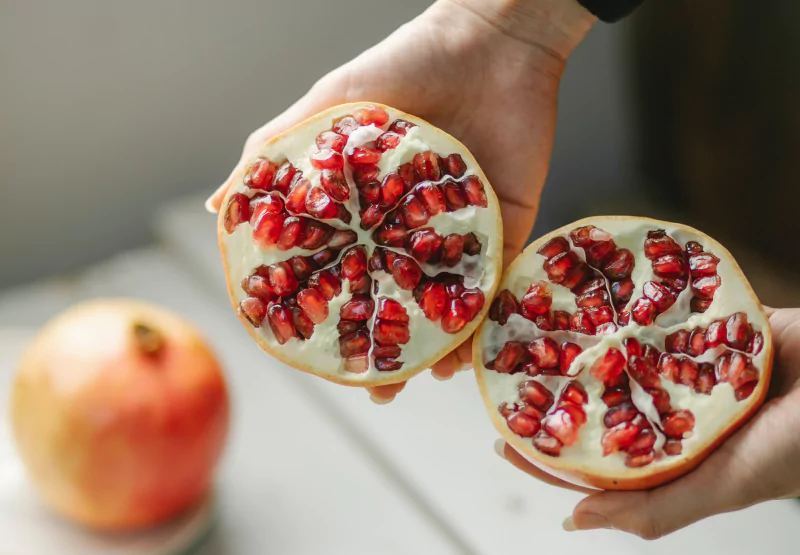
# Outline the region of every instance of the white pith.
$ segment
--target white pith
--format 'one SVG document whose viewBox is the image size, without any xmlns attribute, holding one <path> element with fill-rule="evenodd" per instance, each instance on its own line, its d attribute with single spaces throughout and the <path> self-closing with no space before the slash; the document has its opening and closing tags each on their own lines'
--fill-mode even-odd
<svg viewBox="0 0 800 555">
<path fill-rule="evenodd" d="M 526 293 L 531 283 L 540 280 L 550 283 L 542 266 L 546 259 L 535 251 L 554 236 L 568 237 L 569 230 L 585 225 L 593 225 L 611 233 L 618 248 L 629 248 L 636 255 L 632 277 L 636 287 L 627 308 L 642 296 L 642 286 L 648 280 L 661 281 L 652 272 L 651 261 L 644 256 L 643 245 L 647 230 L 663 229 L 683 247 L 687 241 L 697 241 L 720 259 L 717 271 L 722 281 L 708 310 L 701 314 L 690 314 L 691 287 L 684 290 L 673 307 L 657 317 L 654 325 L 642 327 L 633 321 L 615 334 L 597 337 L 564 331 L 544 333 L 533 323 L 518 315 L 512 315 L 505 327 L 487 318 L 477 336 L 475 352 L 482 353 L 482 359 L 475 360 L 476 373 L 487 408 L 496 426 L 510 443 L 527 458 L 569 481 L 580 482 L 579 476 L 595 476 L 612 482 L 647 476 L 681 465 L 700 453 L 759 403 L 768 380 L 762 378 L 752 396 L 740 402 L 735 399 L 733 388 L 727 383 L 716 384 L 711 395 L 705 395 L 661 377 L 662 387 L 669 393 L 672 410 L 689 409 L 696 418 L 694 430 L 684 438 L 682 455 L 665 456 L 661 449 L 665 438 L 659 430 L 660 420 L 650 395 L 631 379 L 632 399 L 637 408 L 647 416 L 657 434 L 656 459 L 650 464 L 640 468 L 629 468 L 624 463 L 626 454 L 620 451 L 603 457 L 601 438 L 606 429 L 602 420 L 608 408 L 601 399 L 604 385 L 590 375 L 589 367 L 612 346 L 624 353 L 623 338 L 633 337 L 664 352 L 664 337 L 679 329 L 707 328 L 710 323 L 738 312 L 745 312 L 754 332 L 760 331 L 764 338 L 764 347 L 752 363 L 761 373 L 771 365 L 772 343 L 771 332 L 764 312 L 733 258 L 719 243 L 695 230 L 681 225 L 641 218 L 597 217 L 580 221 L 548 234 L 526 249 L 507 271 L 498 290 L 509 289 L 518 300 Z M 572 341 L 585 349 L 574 361 L 570 373 L 583 366 L 584 370 L 575 378 L 585 387 L 590 401 L 584 408 L 588 421 L 579 428 L 578 439 L 573 445 L 563 447 L 558 457 L 544 455 L 533 447 L 531 438 L 522 438 L 511 431 L 498 411 L 500 403 L 519 402 L 518 385 L 524 381 L 534 379 L 546 385 L 557 397 L 570 378 L 558 376 L 540 376 L 533 378 L 523 373 L 503 374 L 485 368 L 484 363 L 493 360 L 507 340 L 529 341 L 546 335 L 559 342 Z M 575 295 L 560 285 L 550 284 L 554 297 L 552 309 L 576 312 Z M 698 362 L 713 362 L 724 349 L 719 346 L 694 359 Z M 583 249 L 572 247 L 575 253 L 585 261 Z"/>
<path fill-rule="evenodd" d="M 389 274 L 377 272 L 371 277 L 381 285 L 377 296 L 370 290 L 373 299 L 388 297 L 401 301 L 409 316 L 410 341 L 401 345 L 402 353 L 397 359 L 405 363 L 400 370 L 388 372 L 375 369 L 371 355 L 367 372 L 357 374 L 346 371 L 339 350 L 339 309 L 351 296 L 345 281 L 341 295 L 329 302 L 329 314 L 325 322 L 315 325 L 312 337 L 304 341 L 294 337 L 284 345 L 278 344 L 265 318 L 260 328 L 253 328 L 249 323 L 243 322 L 264 349 L 290 365 L 340 383 L 351 385 L 370 385 L 399 382 L 430 366 L 470 336 L 480 322 L 499 283 L 502 251 L 502 231 L 498 203 L 485 176 L 468 150 L 455 139 L 424 121 L 388 107 L 382 106 L 389 114 L 389 122 L 381 128 L 362 126 L 352 133 L 344 150 L 345 155 L 352 147 L 374 140 L 397 118 L 415 123 L 396 148 L 385 151 L 378 166 L 381 171 L 378 181 L 402 164 L 411 161 L 416 153 L 431 150 L 443 156 L 456 153 L 461 155 L 467 167 L 464 177 L 475 174 L 483 182 L 488 203 L 486 208 L 470 206 L 454 212 L 446 212 L 433 216 L 423 228 L 431 227 L 443 237 L 450 233 L 475 233 L 482 244 L 481 255 L 464 257 L 453 269 L 440 265 L 419 264 L 429 277 L 440 272 L 458 273 L 465 276 L 465 287 L 479 288 L 486 297 L 484 310 L 458 334 L 448 334 L 443 331 L 440 323 L 427 320 L 414 299 L 413 292 L 400 289 Z M 308 256 L 326 247 L 311 251 L 297 248 L 282 252 L 276 247 L 261 249 L 252 240 L 253 229 L 248 222 L 240 224 L 231 235 L 226 232 L 220 218 L 219 235 L 232 302 L 236 306 L 247 296 L 238 284 L 260 266 L 286 260 L 295 255 Z M 352 113 L 361 103 L 336 107 L 321 113 L 265 144 L 254 156 L 264 156 L 277 164 L 287 159 L 315 186 L 319 185 L 321 172 L 310 165 L 309 155 L 316 150 L 315 139 L 320 132 L 331 129 L 334 120 Z M 365 231 L 360 228 L 358 192 L 352 179 L 351 165 L 345 163 L 345 175 L 351 190 L 350 198 L 344 204 L 353 217 L 349 225 L 337 220 L 324 220 L 333 227 L 354 230 L 358 235 L 357 245 L 366 245 L 368 258 L 376 244 L 372 240 L 372 230 Z M 256 192 L 243 185 L 243 172 L 235 177 L 223 207 L 230 195 L 238 192 L 251 196 Z M 390 249 L 407 256 L 405 249 Z M 368 321 L 368 329 L 373 330 L 373 318 Z"/>
</svg>

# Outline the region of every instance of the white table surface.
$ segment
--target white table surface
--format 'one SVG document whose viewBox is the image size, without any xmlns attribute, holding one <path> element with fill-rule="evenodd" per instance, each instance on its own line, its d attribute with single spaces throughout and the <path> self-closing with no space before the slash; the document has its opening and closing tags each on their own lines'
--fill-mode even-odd
<svg viewBox="0 0 800 555">
<path fill-rule="evenodd" d="M 94 296 L 123 295 L 153 300 L 177 309 L 207 333 L 227 368 L 235 407 L 233 434 L 219 478 L 219 524 L 199 553 L 205 555 L 431 553 L 497 554 L 520 553 L 673 555 L 677 550 L 687 555 L 772 553 L 778 555 L 798 553 L 793 527 L 800 524 L 800 502 L 771 502 L 744 511 L 712 518 L 656 542 L 645 542 L 631 536 L 605 531 L 566 534 L 559 526 L 581 496 L 536 482 L 498 458 L 491 448 L 496 435 L 484 411 L 472 373 L 461 373 L 448 382 L 438 382 L 424 374 L 412 380 L 395 402 L 385 406 L 373 405 L 362 390 L 338 386 L 293 370 L 261 353 L 238 322 L 225 294 L 211 216 L 202 212 L 202 199 L 192 199 L 169 207 L 156 224 L 161 246 L 123 255 L 81 273 L 70 280 L 51 281 L 0 294 L 0 326 L 36 326 L 74 301 Z"/>
</svg>

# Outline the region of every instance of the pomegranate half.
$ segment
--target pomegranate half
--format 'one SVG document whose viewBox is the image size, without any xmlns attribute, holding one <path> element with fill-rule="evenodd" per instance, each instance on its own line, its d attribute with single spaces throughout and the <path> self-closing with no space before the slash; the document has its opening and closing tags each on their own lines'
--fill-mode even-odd
<svg viewBox="0 0 800 555">
<path fill-rule="evenodd" d="M 36 489 L 50 507 L 71 520 L 101 530 L 132 530 L 163 523 L 202 501 L 212 483 L 214 469 L 223 448 L 229 425 L 229 403 L 226 384 L 217 360 L 197 331 L 181 318 L 158 307 L 132 300 L 108 299 L 74 306 L 47 324 L 24 351 L 12 388 L 11 421 L 16 445 Z"/>
<path fill-rule="evenodd" d="M 474 363 L 481 393 L 493 422 L 507 442 L 538 467 L 572 483 L 607 489 L 648 489 L 688 472 L 759 408 L 767 393 L 774 349 L 767 316 L 735 260 L 724 247 L 705 234 L 683 225 L 637 217 L 596 217 L 582 220 L 547 234 L 528 247 L 507 269 L 499 292 L 474 342 Z"/>
<path fill-rule="evenodd" d="M 218 222 L 218 235 L 231 301 L 247 330 L 264 350 L 291 366 L 343 385 L 369 386 L 401 382 L 434 364 L 470 336 L 485 314 L 501 277 L 502 226 L 498 202 L 478 163 L 460 142 L 427 122 L 384 105 L 359 103 L 332 107 L 267 141 L 234 179 L 222 205 Z"/>
</svg>

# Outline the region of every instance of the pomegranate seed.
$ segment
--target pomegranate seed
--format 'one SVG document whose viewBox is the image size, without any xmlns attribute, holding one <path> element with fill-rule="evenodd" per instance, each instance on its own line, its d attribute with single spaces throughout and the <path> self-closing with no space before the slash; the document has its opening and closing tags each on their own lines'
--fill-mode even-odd
<svg viewBox="0 0 800 555">
<path fill-rule="evenodd" d="M 682 249 L 672 238 L 668 236 L 664 230 L 653 230 L 648 233 L 644 245 L 645 256 L 650 260 L 654 260 L 664 255 L 677 255 L 682 253 Z"/>
<path fill-rule="evenodd" d="M 627 338 L 622 341 L 626 351 L 627 357 L 637 356 L 642 357 L 642 347 L 638 340 L 634 338 Z"/>
<path fill-rule="evenodd" d="M 302 172 L 296 173 L 286 199 L 286 208 L 292 212 L 298 214 L 306 212 L 306 198 L 311 188 L 311 182 L 302 177 Z"/>
<path fill-rule="evenodd" d="M 702 299 L 709 299 L 713 298 L 715 291 L 721 286 L 721 277 L 716 275 L 697 278 L 692 283 L 692 290 L 696 296 Z"/>
<path fill-rule="evenodd" d="M 344 159 L 341 153 L 334 150 L 325 148 L 316 151 L 311 154 L 309 158 L 312 166 L 317 169 L 322 170 L 338 170 L 344 167 Z"/>
<path fill-rule="evenodd" d="M 655 407 L 659 414 L 665 414 L 671 410 L 670 399 L 668 393 L 664 389 L 656 388 L 646 388 L 645 391 L 651 395 Z"/>
<path fill-rule="evenodd" d="M 250 296 L 259 298 L 267 302 L 274 301 L 276 297 L 269 286 L 266 278 L 258 275 L 253 275 L 243 279 L 241 286 L 244 292 Z"/>
<path fill-rule="evenodd" d="M 604 417 L 604 425 L 608 428 L 613 428 L 622 423 L 632 421 L 639 412 L 631 402 L 626 401 L 618 404 L 610 408 L 606 413 Z M 637 429 L 637 436 L 638 434 L 638 427 Z"/>
<path fill-rule="evenodd" d="M 559 440 L 551 436 L 546 431 L 542 430 L 534 437 L 533 443 L 534 447 L 541 452 L 551 456 L 559 456 L 562 445 Z"/>
<path fill-rule="evenodd" d="M 667 439 L 665 443 L 663 448 L 665 453 L 670 456 L 674 456 L 682 454 L 682 444 L 680 440 L 671 439 Z"/>
<path fill-rule="evenodd" d="M 562 393 L 560 399 L 562 401 L 566 401 L 574 404 L 580 406 L 588 403 L 589 399 L 587 393 L 581 384 L 576 381 L 574 381 L 567 384 Z"/>
<path fill-rule="evenodd" d="M 425 207 L 428 214 L 432 216 L 445 211 L 447 209 L 445 196 L 442 190 L 437 184 L 431 183 L 423 183 L 417 187 L 415 193 L 421 200 Z"/>
<path fill-rule="evenodd" d="M 419 181 L 437 181 L 441 178 L 441 173 L 439 165 L 438 158 L 435 153 L 428 151 L 426 152 L 417 153 L 414 157 L 412 162 Z"/>
<path fill-rule="evenodd" d="M 663 313 L 675 303 L 676 298 L 671 291 L 661 284 L 653 281 L 647 281 L 643 287 L 643 292 L 645 296 L 653 302 L 657 313 Z"/>
<path fill-rule="evenodd" d="M 390 358 L 375 358 L 375 366 L 377 370 L 382 371 L 394 371 L 398 370 L 403 366 L 403 362 Z"/>
<path fill-rule="evenodd" d="M 228 203 L 225 214 L 224 224 L 226 231 L 231 235 L 238 225 L 250 219 L 250 199 L 245 195 L 241 193 L 232 194 Z"/>
<path fill-rule="evenodd" d="M 385 345 L 383 346 L 378 346 L 374 347 L 373 352 L 373 356 L 376 358 L 395 358 L 400 356 L 401 352 L 401 348 L 396 345 Z"/>
<path fill-rule="evenodd" d="M 687 330 L 679 330 L 666 336 L 665 341 L 665 348 L 668 353 L 687 353 L 689 349 L 689 344 L 690 332 Z"/>
<path fill-rule="evenodd" d="M 380 248 L 376 248 L 373 253 L 368 262 L 368 268 L 370 272 L 386 271 L 386 267 L 384 259 Z"/>
<path fill-rule="evenodd" d="M 298 246 L 304 249 L 313 250 L 322 246 L 331 236 L 333 229 L 322 223 L 307 219 L 304 233 L 302 235 L 300 242 Z M 335 233 L 333 237 L 337 237 Z"/>
<path fill-rule="evenodd" d="M 698 329 L 692 330 L 689 340 L 688 354 L 694 356 L 701 356 L 706 350 L 705 334 L 702 329 Z"/>
<path fill-rule="evenodd" d="M 324 249 L 310 256 L 317 267 L 323 267 L 327 265 L 334 260 L 337 256 L 337 252 L 331 249 Z"/>
<path fill-rule="evenodd" d="M 548 312 L 552 304 L 552 292 L 547 284 L 541 280 L 532 284 L 525 295 L 521 299 L 520 304 L 523 316 L 532 321 L 537 315 L 541 315 Z"/>
<path fill-rule="evenodd" d="M 337 330 L 341 336 L 347 335 L 363 327 L 363 323 L 356 321 L 340 320 L 337 324 Z"/>
<path fill-rule="evenodd" d="M 443 243 L 442 237 L 430 229 L 424 229 L 409 234 L 409 243 L 410 251 L 414 258 L 421 262 L 426 262 L 431 261 L 435 263 L 441 258 Z"/>
<path fill-rule="evenodd" d="M 347 230 L 337 229 L 332 235 L 328 244 L 329 248 L 337 251 L 355 243 L 357 241 L 358 237 L 357 233 L 351 230 Z"/>
<path fill-rule="evenodd" d="M 356 355 L 367 353 L 370 347 L 370 337 L 368 332 L 364 329 L 361 329 L 346 336 L 339 338 L 340 352 L 341 356 L 345 358 Z"/>
<path fill-rule="evenodd" d="M 380 223 L 383 216 L 383 213 L 379 205 L 373 204 L 368 207 L 361 215 L 361 220 L 360 225 L 362 229 L 367 230 L 372 229 Z"/>
<path fill-rule="evenodd" d="M 367 166 L 360 166 L 353 169 L 353 179 L 358 189 L 362 189 L 372 183 L 377 183 L 380 172 L 380 169 L 374 165 L 369 165 Z"/>
<path fill-rule="evenodd" d="M 391 272 L 394 279 L 400 289 L 412 290 L 417 286 L 422 276 L 422 270 L 414 260 L 397 254 L 391 265 Z"/>
<path fill-rule="evenodd" d="M 378 319 L 375 324 L 373 332 L 375 340 L 384 345 L 389 344 L 391 345 L 404 344 L 408 342 L 410 338 L 409 327 L 407 323 Z"/>
<path fill-rule="evenodd" d="M 605 288 L 599 289 L 591 290 L 576 297 L 576 303 L 579 308 L 598 307 L 604 305 L 608 305 L 610 301 L 608 293 Z"/>
<path fill-rule="evenodd" d="M 379 136 L 376 140 L 376 147 L 379 151 L 384 152 L 396 148 L 399 144 L 402 139 L 402 135 L 392 132 L 385 132 Z"/>
<path fill-rule="evenodd" d="M 343 278 L 349 279 L 351 281 L 358 281 L 366 272 L 366 255 L 363 248 L 357 247 L 347 251 L 343 257 L 341 265 Z"/>
<path fill-rule="evenodd" d="M 630 394 L 627 390 L 618 388 L 611 388 L 605 390 L 602 396 L 603 402 L 609 407 L 614 407 L 626 401 L 630 400 Z"/>
<path fill-rule="evenodd" d="M 552 313 L 549 311 L 544 314 L 535 316 L 533 320 L 535 324 L 539 328 L 544 331 L 554 331 L 554 326 Z"/>
<path fill-rule="evenodd" d="M 342 293 L 341 280 L 328 270 L 323 270 L 311 276 L 308 283 L 309 287 L 313 287 L 319 290 L 328 301 Z"/>
<path fill-rule="evenodd" d="M 378 164 L 381 158 L 381 151 L 366 145 L 358 147 L 353 147 L 347 151 L 347 160 L 354 165 L 367 165 L 369 166 Z"/>
<path fill-rule="evenodd" d="M 408 192 L 419 182 L 415 171 L 412 163 L 408 162 L 398 167 L 397 172 L 403 180 L 405 185 L 404 188 L 404 192 Z"/>
<path fill-rule="evenodd" d="M 703 252 L 689 256 L 689 267 L 693 277 L 700 277 L 716 275 L 719 258 L 710 253 Z"/>
<path fill-rule="evenodd" d="M 559 348 L 556 342 L 552 339 L 548 337 L 545 337 L 536 339 L 527 345 L 527 349 L 539 367 L 546 369 L 554 368 L 558 367 L 559 361 Z"/>
<path fill-rule="evenodd" d="M 634 282 L 630 279 L 625 279 L 620 281 L 614 282 L 611 286 L 611 296 L 615 307 L 619 308 L 627 304 L 630 299 L 635 288 Z"/>
<path fill-rule="evenodd" d="M 442 186 L 447 208 L 450 211 L 458 210 L 467 206 L 467 201 L 466 197 L 458 183 L 452 180 L 447 180 Z"/>
<path fill-rule="evenodd" d="M 745 350 L 749 341 L 751 333 L 751 329 L 748 323 L 746 313 L 736 313 L 729 317 L 725 325 L 726 331 L 726 336 L 725 341 L 728 346 L 734 349 L 741 350 Z"/>
<path fill-rule="evenodd" d="M 598 335 L 612 335 L 616 333 L 619 329 L 617 325 L 613 322 L 607 322 L 597 326 L 595 334 Z"/>
<path fill-rule="evenodd" d="M 522 437 L 532 437 L 541 429 L 541 422 L 521 412 L 517 412 L 512 414 L 507 420 L 507 423 L 512 432 Z"/>
<path fill-rule="evenodd" d="M 299 256 L 293 256 L 288 261 L 295 276 L 298 281 L 305 281 L 309 279 L 315 269 L 310 262 L 308 258 Z"/>
<path fill-rule="evenodd" d="M 287 262 L 282 261 L 268 266 L 268 277 L 270 285 L 275 294 L 281 297 L 286 296 L 294 292 L 298 288 L 298 283 L 294 274 L 291 268 Z"/>
<path fill-rule="evenodd" d="M 629 375 L 645 388 L 660 388 L 661 383 L 656 367 L 643 357 L 632 356 L 628 360 Z"/>
<path fill-rule="evenodd" d="M 348 136 L 360 126 L 357 120 L 351 116 L 347 115 L 334 121 L 332 129 L 335 132 L 345 136 Z"/>
<path fill-rule="evenodd" d="M 668 437 L 676 439 L 682 439 L 685 435 L 694 429 L 695 422 L 695 418 L 691 412 L 687 410 L 680 410 L 666 415 L 662 420 L 663 430 Z"/>
<path fill-rule="evenodd" d="M 589 335 L 594 335 L 596 330 L 594 325 L 589 315 L 584 311 L 587 309 L 580 309 L 571 316 L 569 324 L 569 329 L 574 332 Z"/>
<path fill-rule="evenodd" d="M 468 168 L 461 155 L 454 153 L 447 156 L 444 160 L 444 166 L 442 169 L 443 173 L 456 178 L 462 177 Z"/>
<path fill-rule="evenodd" d="M 267 304 L 261 298 L 249 297 L 240 302 L 239 306 L 240 312 L 254 327 L 259 328 L 267 313 Z"/>
<path fill-rule="evenodd" d="M 653 272 L 659 277 L 665 278 L 668 277 L 679 278 L 685 276 L 687 273 L 684 260 L 681 255 L 665 255 L 653 260 L 652 265 Z"/>
<path fill-rule="evenodd" d="M 505 289 L 500 292 L 492 304 L 489 313 L 489 318 L 492 320 L 497 322 L 501 325 L 505 325 L 507 322 L 510 315 L 519 313 L 519 306 L 517 300 L 509 290 Z"/>
<path fill-rule="evenodd" d="M 645 466 L 653 462 L 655 456 L 653 452 L 651 452 L 640 454 L 627 454 L 625 461 L 625 465 L 631 468 L 637 468 Z"/>
<path fill-rule="evenodd" d="M 612 381 L 621 374 L 625 365 L 625 359 L 621 352 L 615 348 L 610 348 L 605 354 L 594 363 L 590 370 L 590 374 L 595 378 L 605 383 Z"/>
<path fill-rule="evenodd" d="M 394 206 L 397 203 L 404 192 L 404 183 L 401 177 L 395 173 L 390 173 L 385 177 L 381 186 L 380 193 L 381 206 L 387 208 Z"/>
<path fill-rule="evenodd" d="M 245 186 L 255 189 L 269 190 L 273 180 L 277 171 L 277 166 L 269 160 L 263 157 L 260 157 L 250 163 L 247 169 L 243 181 Z"/>
<path fill-rule="evenodd" d="M 679 359 L 669 354 L 665 354 L 661 359 L 659 363 L 659 367 L 660 373 L 668 379 L 676 383 L 678 382 L 680 373 L 680 366 Z"/>
<path fill-rule="evenodd" d="M 570 248 L 568 241 L 562 237 L 556 237 L 550 240 L 537 250 L 537 253 L 549 259 L 559 254 L 568 252 Z"/>
<path fill-rule="evenodd" d="M 277 246 L 279 250 L 288 250 L 298 245 L 299 244 L 305 230 L 306 219 L 295 216 L 290 216 L 284 220 L 283 226 L 278 239 Z"/>
<path fill-rule="evenodd" d="M 354 321 L 365 321 L 371 317 L 374 311 L 374 302 L 369 296 L 354 296 L 351 300 L 344 304 L 340 309 L 340 316 L 342 319 Z"/>
<path fill-rule="evenodd" d="M 601 444 L 604 456 L 620 451 L 625 451 L 631 446 L 640 432 L 639 428 L 629 422 L 625 421 L 618 427 L 605 431 L 601 439 Z"/>
<path fill-rule="evenodd" d="M 748 383 L 741 387 L 735 390 L 735 397 L 737 401 L 741 401 L 747 399 L 752 394 L 754 390 L 758 383 L 754 381 Z"/>
<path fill-rule="evenodd" d="M 306 200 L 306 209 L 309 214 L 317 218 L 324 219 L 331 219 L 336 218 L 339 214 L 339 210 L 338 206 L 325 191 L 322 187 L 314 187 L 308 192 Z"/>
<path fill-rule="evenodd" d="M 464 248 L 464 237 L 456 233 L 446 236 L 443 243 L 442 262 L 445 266 L 452 267 L 457 265 L 461 260 Z"/>
<path fill-rule="evenodd" d="M 419 227 L 428 223 L 430 216 L 422 203 L 414 194 L 409 194 L 404 200 L 401 206 L 401 212 L 407 227 L 413 229 Z"/>
<path fill-rule="evenodd" d="M 385 222 L 374 232 L 373 237 L 376 243 L 384 246 L 401 247 L 406 244 L 407 230 L 402 224 L 388 224 Z"/>
<path fill-rule="evenodd" d="M 561 344 L 561 349 L 559 355 L 559 367 L 562 375 L 568 375 L 571 366 L 576 357 L 582 353 L 582 348 L 576 344 L 569 342 L 565 342 Z"/>
<path fill-rule="evenodd" d="M 263 211 L 260 214 L 253 227 L 253 240 L 259 247 L 264 248 L 274 245 L 277 243 L 282 231 L 284 222 L 284 218 L 282 214 L 275 214 Z"/>
<path fill-rule="evenodd" d="M 283 345 L 292 338 L 296 336 L 295 329 L 290 313 L 282 304 L 274 303 L 268 308 L 268 322 L 273 333 L 279 344 Z"/>
<path fill-rule="evenodd" d="M 646 326 L 653 323 L 656 313 L 656 306 L 650 299 L 643 297 L 635 302 L 632 309 L 632 317 L 639 325 Z"/>
<path fill-rule="evenodd" d="M 699 243 L 694 241 L 686 242 L 686 252 L 689 254 L 698 254 L 704 251 L 703 246 Z"/>
<path fill-rule="evenodd" d="M 322 171 L 320 178 L 320 182 L 323 188 L 328 194 L 331 197 L 337 201 L 343 202 L 349 199 L 350 195 L 350 190 L 345 177 L 341 169 L 330 170 L 330 168 Z"/>
<path fill-rule="evenodd" d="M 555 398 L 548 388 L 541 383 L 535 380 L 528 380 L 519 384 L 518 393 L 521 400 L 526 403 L 534 406 L 543 411 L 547 411 L 552 406 Z"/>
<path fill-rule="evenodd" d="M 763 336 L 761 332 L 757 332 L 750 338 L 746 351 L 754 355 L 758 355 L 762 350 L 764 345 L 764 341 Z"/>
<path fill-rule="evenodd" d="M 378 317 L 382 319 L 401 322 L 409 322 L 409 318 L 406 309 L 398 302 L 389 298 L 381 298 L 379 301 Z M 375 355 L 378 356 L 392 357 L 400 355 Z"/>
<path fill-rule="evenodd" d="M 381 127 L 389 121 L 389 115 L 384 109 L 373 105 L 367 105 L 358 107 L 354 110 L 353 115 L 358 122 L 362 125 L 374 125 L 378 127 Z"/>
<path fill-rule="evenodd" d="M 464 279 L 459 277 L 454 276 L 450 276 L 444 281 L 445 287 L 447 293 L 449 298 L 454 298 L 458 297 L 463 293 L 464 289 L 462 281 Z"/>
<path fill-rule="evenodd" d="M 346 358 L 345 361 L 344 368 L 347 372 L 360 374 L 369 370 L 369 360 L 367 354 L 362 354 L 360 355 L 354 355 Z"/>
<path fill-rule="evenodd" d="M 308 288 L 299 292 L 297 296 L 297 303 L 314 324 L 321 324 L 328 316 L 328 303 L 324 296 L 317 290 L 313 288 Z"/>
<path fill-rule="evenodd" d="M 661 356 L 661 352 L 657 349 L 651 345 L 645 343 L 644 347 L 642 357 L 646 359 L 652 366 L 656 367 Z"/>
<path fill-rule="evenodd" d="M 343 151 L 347 141 L 347 138 L 340 134 L 333 131 L 324 131 L 318 135 L 315 141 L 316 146 L 320 149 L 330 149 L 340 153 Z"/>
<path fill-rule="evenodd" d="M 297 306 L 294 306 L 289 309 L 295 329 L 299 338 L 308 339 L 312 337 L 314 329 L 314 324 L 309 317 L 305 314 L 301 308 Z"/>
<path fill-rule="evenodd" d="M 550 281 L 557 284 L 561 284 L 566 278 L 568 272 L 581 262 L 574 252 L 570 251 L 558 254 L 544 262 L 543 267 L 547 274 Z"/>
<path fill-rule="evenodd" d="M 295 167 L 287 161 L 283 163 L 277 171 L 275 175 L 273 187 L 274 190 L 286 195 L 288 192 L 296 171 Z"/>
<path fill-rule="evenodd" d="M 438 320 L 442 315 L 448 299 L 443 284 L 438 282 L 428 282 L 424 288 L 419 303 L 420 307 L 428 320 L 434 321 Z"/>
<path fill-rule="evenodd" d="M 695 388 L 695 392 L 703 394 L 710 395 L 716 382 L 714 367 L 711 363 L 701 363 L 699 366 L 699 374 Z"/>
<path fill-rule="evenodd" d="M 603 306 L 581 309 L 589 318 L 595 327 L 608 323 L 613 323 L 614 314 L 613 309 L 609 306 L 605 305 Z"/>
<path fill-rule="evenodd" d="M 676 295 L 680 292 L 686 289 L 688 283 L 686 279 L 682 278 L 665 278 L 662 280 L 662 284 L 672 291 Z"/>
<path fill-rule="evenodd" d="M 482 246 L 476 235 L 473 233 L 469 233 L 464 236 L 464 246 L 463 253 L 472 256 L 479 255 L 482 249 Z"/>
<path fill-rule="evenodd" d="M 488 203 L 483 184 L 477 176 L 470 175 L 461 182 L 463 188 L 469 204 L 480 207 L 487 207 Z"/>
<path fill-rule="evenodd" d="M 568 411 L 563 408 L 559 408 L 544 419 L 543 423 L 543 427 L 549 434 L 558 439 L 561 444 L 568 446 L 573 444 L 577 440 L 578 428 L 578 423 L 573 419 L 573 415 Z"/>
<path fill-rule="evenodd" d="M 441 321 L 442 328 L 446 333 L 455 334 L 459 332 L 465 327 L 469 320 L 469 310 L 463 300 L 459 298 L 450 299 L 445 308 Z"/>
<path fill-rule="evenodd" d="M 695 297 L 690 300 L 690 311 L 693 313 L 704 313 L 710 306 L 713 301 L 702 299 L 698 297 Z"/>
<path fill-rule="evenodd" d="M 395 133 L 405 136 L 410 129 L 416 127 L 416 125 L 407 121 L 401 119 L 397 119 L 389 126 L 388 130 Z"/>
<path fill-rule="evenodd" d="M 267 194 L 256 194 L 250 201 L 250 207 L 251 215 L 250 219 L 252 225 L 263 211 L 275 214 L 278 214 L 282 212 L 284 208 L 284 203 L 279 194 L 275 193 L 269 193 Z"/>
<path fill-rule="evenodd" d="M 564 311 L 554 311 L 553 313 L 554 327 L 556 330 L 560 330 L 564 331 L 569 330 L 570 316 L 568 312 Z"/>
<path fill-rule="evenodd" d="M 521 371 L 532 377 L 534 377 L 541 374 L 543 372 L 539 368 L 537 364 L 533 362 L 527 362 L 522 365 Z"/>
<path fill-rule="evenodd" d="M 525 349 L 523 343 L 516 341 L 508 341 L 495 357 L 493 365 L 494 370 L 500 373 L 512 373 L 518 367 L 525 357 Z"/>
<path fill-rule="evenodd" d="M 468 309 L 468 320 L 471 321 L 476 317 L 483 307 L 485 302 L 484 295 L 480 289 L 475 288 L 473 289 L 465 289 L 461 296 L 462 301 L 464 302 Z"/>
<path fill-rule="evenodd" d="M 349 288 L 351 293 L 369 294 L 370 290 L 370 286 L 372 285 L 371 279 L 368 275 L 364 275 L 359 280 L 354 282 L 350 282 Z"/>
</svg>

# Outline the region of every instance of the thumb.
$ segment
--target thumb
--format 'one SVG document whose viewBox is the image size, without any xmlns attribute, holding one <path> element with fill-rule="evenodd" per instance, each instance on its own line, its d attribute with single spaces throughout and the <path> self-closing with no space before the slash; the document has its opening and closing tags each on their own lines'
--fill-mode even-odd
<svg viewBox="0 0 800 555">
<path fill-rule="evenodd" d="M 581 501 L 574 510 L 572 516 L 565 520 L 564 529 L 568 531 L 607 528 L 621 530 L 648 540 L 657 539 L 712 515 L 738 509 L 745 505 L 742 501 L 742 489 L 708 474 L 708 472 L 694 472 L 670 484 L 648 491 L 615 492 L 609 491 L 592 494 Z"/>
</svg>

